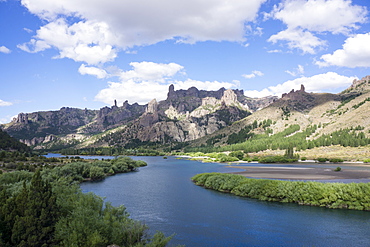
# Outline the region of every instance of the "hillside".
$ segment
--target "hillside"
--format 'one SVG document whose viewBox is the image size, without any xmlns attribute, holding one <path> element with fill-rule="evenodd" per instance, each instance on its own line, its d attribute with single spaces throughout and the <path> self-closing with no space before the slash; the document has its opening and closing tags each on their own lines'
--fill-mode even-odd
<svg viewBox="0 0 370 247">
<path fill-rule="evenodd" d="M 260 99 L 246 98 L 242 90 L 227 90 L 223 88 L 217 91 L 209 91 L 199 90 L 194 87 L 184 90 L 175 91 L 172 84 L 169 88 L 167 99 L 158 102 L 154 99 L 146 105 L 130 104 L 126 101 L 120 107 L 115 100 L 113 107 L 104 107 L 98 110 L 63 108 L 58 111 L 40 112 L 26 114 L 21 113 L 10 123 L 2 126 L 9 134 L 36 149 L 60 150 L 65 148 L 84 149 L 107 147 L 125 149 L 143 148 L 164 150 L 221 151 L 243 150 L 247 152 L 265 152 L 273 150 L 282 150 L 293 145 L 296 151 L 310 149 L 322 146 L 338 145 L 355 147 L 367 145 L 370 140 L 370 119 L 368 115 L 370 107 L 370 75 L 360 80 L 355 80 L 349 88 L 338 94 L 320 93 L 307 93 L 303 84 L 299 90 L 283 94 L 281 98 L 271 97 Z"/>
<path fill-rule="evenodd" d="M 242 90 L 227 90 L 222 88 L 217 91 L 204 91 L 193 87 L 186 90 L 175 90 L 171 84 L 166 100 L 158 102 L 154 99 L 146 105 L 140 105 L 136 103 L 131 105 L 126 101 L 122 106 L 118 106 L 115 100 L 113 107 L 104 107 L 99 110 L 68 108 L 64 107 L 57 111 L 52 111 L 28 113 L 21 113 L 11 122 L 2 126 L 11 136 L 36 149 L 59 149 L 71 147 L 79 148 L 112 146 L 121 147 L 136 147 L 142 145 L 164 145 L 191 141 L 212 133 L 248 116 L 253 112 L 268 105 L 274 101 L 277 97 L 268 97 L 261 99 L 253 99 L 245 97 Z"/>
<path fill-rule="evenodd" d="M 292 145 L 299 151 L 313 148 L 319 146 L 332 145 L 332 141 L 336 135 L 340 135 L 343 143 L 337 143 L 343 146 L 359 146 L 366 145 L 370 137 L 370 118 L 368 114 L 370 107 L 370 75 L 360 80 L 355 80 L 350 88 L 338 94 L 323 94 L 309 93 L 305 92 L 304 86 L 298 91 L 293 90 L 289 93 L 285 94 L 281 98 L 262 110 L 258 111 L 226 128 L 192 142 L 187 150 L 200 151 L 225 151 L 244 150 L 247 152 L 256 152 L 266 150 L 282 149 L 287 147 L 287 145 Z"/>
<path fill-rule="evenodd" d="M 26 145 L 20 142 L 14 138 L 10 136 L 5 132 L 0 129 L 0 152 L 1 150 L 10 151 L 29 152 L 30 150 L 30 148 Z"/>
</svg>

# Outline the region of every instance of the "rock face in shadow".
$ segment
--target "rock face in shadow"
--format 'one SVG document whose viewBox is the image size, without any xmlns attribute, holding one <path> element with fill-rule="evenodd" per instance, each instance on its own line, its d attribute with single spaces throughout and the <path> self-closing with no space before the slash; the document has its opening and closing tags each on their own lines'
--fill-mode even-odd
<svg viewBox="0 0 370 247">
<path fill-rule="evenodd" d="M 288 110 L 292 110 L 302 112 L 312 109 L 313 107 L 331 100 L 339 101 L 342 98 L 338 95 L 332 94 L 322 94 L 306 93 L 305 88 L 302 84 L 300 90 L 295 91 L 293 88 L 289 93 L 283 93 L 281 99 L 276 100 L 272 105 Z"/>
</svg>

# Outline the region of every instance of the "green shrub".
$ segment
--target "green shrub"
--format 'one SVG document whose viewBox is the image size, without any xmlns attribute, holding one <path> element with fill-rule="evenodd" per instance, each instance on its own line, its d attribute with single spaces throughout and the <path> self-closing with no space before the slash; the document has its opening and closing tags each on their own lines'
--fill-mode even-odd
<svg viewBox="0 0 370 247">
<path fill-rule="evenodd" d="M 334 171 L 339 172 L 337 171 L 341 171 L 341 167 L 337 167 Z"/>
<path fill-rule="evenodd" d="M 238 161 L 240 160 L 236 157 L 229 156 L 225 155 L 226 156 L 222 156 L 219 160 L 221 162 L 231 162 Z"/>
<path fill-rule="evenodd" d="M 321 163 L 323 163 L 329 160 L 326 158 L 317 158 L 317 161 Z"/>
<path fill-rule="evenodd" d="M 298 161 L 298 159 L 294 158 L 289 158 L 282 156 L 269 156 L 267 157 L 263 157 L 259 159 L 259 162 L 262 163 L 293 163 Z"/>
<path fill-rule="evenodd" d="M 301 205 L 307 205 L 331 208 L 342 208 L 358 210 L 370 210 L 370 199 L 368 191 L 370 190 L 370 183 L 327 183 L 313 182 L 291 181 L 260 179 L 252 179 L 233 174 L 211 173 L 197 174 L 192 179 L 195 184 L 220 191 L 229 192 L 235 195 L 269 201 L 290 202 L 297 203 Z"/>
<path fill-rule="evenodd" d="M 244 156 L 244 152 L 240 151 L 233 151 L 235 152 L 231 152 L 229 155 L 229 156 L 238 158 L 238 160 L 242 160 Z"/>
<path fill-rule="evenodd" d="M 344 161 L 343 159 L 337 158 L 333 158 L 329 159 L 329 162 L 336 163 L 340 163 Z"/>
</svg>

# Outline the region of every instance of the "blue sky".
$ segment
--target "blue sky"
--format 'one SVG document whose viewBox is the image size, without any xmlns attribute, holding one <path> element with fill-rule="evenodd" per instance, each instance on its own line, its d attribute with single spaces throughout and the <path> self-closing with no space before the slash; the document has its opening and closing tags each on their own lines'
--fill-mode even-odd
<svg viewBox="0 0 370 247">
<path fill-rule="evenodd" d="M 166 98 L 169 85 L 174 84 L 176 90 L 195 86 L 199 89 L 216 90 L 222 87 L 243 89 L 247 96 L 258 97 L 283 94 L 304 84 L 308 92 L 328 92 L 337 93 L 351 85 L 352 81 L 370 74 L 370 2 L 362 0 L 235 0 L 231 1 L 221 0 L 136 0 L 65 0 L 61 1 L 39 0 L 0 0 L 0 123 L 8 123 L 17 113 L 53 110 L 68 107 L 95 109 L 112 105 L 115 98 L 120 106 L 124 102 L 144 104 L 155 98 L 159 101 Z"/>
</svg>

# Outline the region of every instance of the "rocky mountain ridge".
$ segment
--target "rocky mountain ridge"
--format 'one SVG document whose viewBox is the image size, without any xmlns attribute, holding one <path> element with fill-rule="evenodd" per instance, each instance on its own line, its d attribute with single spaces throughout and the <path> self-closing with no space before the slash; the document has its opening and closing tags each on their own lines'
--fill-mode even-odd
<svg viewBox="0 0 370 247">
<path fill-rule="evenodd" d="M 38 148 L 49 148 L 53 146 L 93 146 L 118 145 L 127 145 L 130 141 L 167 143 L 173 141 L 177 142 L 190 141 L 211 133 L 231 124 L 235 121 L 240 120 L 252 112 L 264 107 L 275 101 L 278 97 L 269 97 L 262 99 L 245 98 L 243 90 L 227 90 L 222 88 L 217 91 L 205 91 L 192 87 L 187 90 L 175 90 L 172 84 L 168 92 L 167 99 L 159 102 L 154 99 L 146 105 L 130 104 L 126 101 L 119 107 L 116 100 L 111 107 L 104 107 L 99 110 L 93 110 L 64 107 L 57 111 L 51 111 L 28 113 L 21 113 L 10 123 L 1 126 L 2 128 L 14 137 L 29 145 Z"/>
<path fill-rule="evenodd" d="M 281 98 L 273 97 L 268 97 L 261 99 L 247 98 L 242 90 L 227 90 L 223 88 L 216 91 L 204 91 L 193 87 L 186 90 L 174 90 L 173 84 L 169 88 L 167 99 L 159 102 L 154 99 L 145 105 L 130 104 L 126 101 L 119 107 L 115 101 L 113 106 L 94 110 L 67 108 L 62 108 L 58 111 L 27 113 L 21 113 L 11 123 L 1 126 L 9 134 L 37 149 L 58 149 L 68 147 L 78 148 L 101 147 L 121 147 L 130 148 L 144 146 L 180 146 L 184 144 L 196 147 L 209 145 L 220 146 L 227 144 L 228 136 L 238 134 L 243 128 L 256 122 L 261 123 L 270 122 L 268 133 L 278 133 L 293 125 L 300 125 L 300 132 L 311 126 L 318 126 L 316 131 L 307 139 L 314 139 L 324 134 L 328 134 L 343 129 L 354 129 L 370 136 L 370 119 L 368 115 L 370 108 L 370 75 L 359 80 L 355 80 L 349 88 L 338 94 L 322 93 L 307 93 L 303 84 L 299 90 L 283 94 Z M 251 131 L 257 134 L 267 131 L 258 127 Z"/>
<path fill-rule="evenodd" d="M 336 131 L 347 129 L 355 130 L 363 133 L 366 137 L 370 137 L 370 119 L 369 115 L 370 107 L 370 75 L 358 80 L 354 80 L 352 84 L 349 88 L 338 94 L 322 93 L 307 93 L 302 85 L 300 90 L 290 92 L 282 95 L 282 97 L 271 104 L 267 107 L 239 121 L 228 127 L 201 138 L 191 143 L 191 146 L 196 147 L 203 146 L 217 138 L 217 142 L 212 141 L 213 146 L 222 146 L 227 144 L 228 136 L 239 133 L 245 126 L 252 125 L 254 122 L 261 123 L 268 120 L 272 123 L 269 127 L 270 134 L 281 132 L 290 126 L 299 124 L 301 132 L 312 126 L 317 126 L 317 130 L 306 138 L 309 140 L 314 140 L 324 134 L 330 134 Z M 262 128 L 255 128 L 252 133 L 258 134 L 265 133 Z"/>
</svg>

